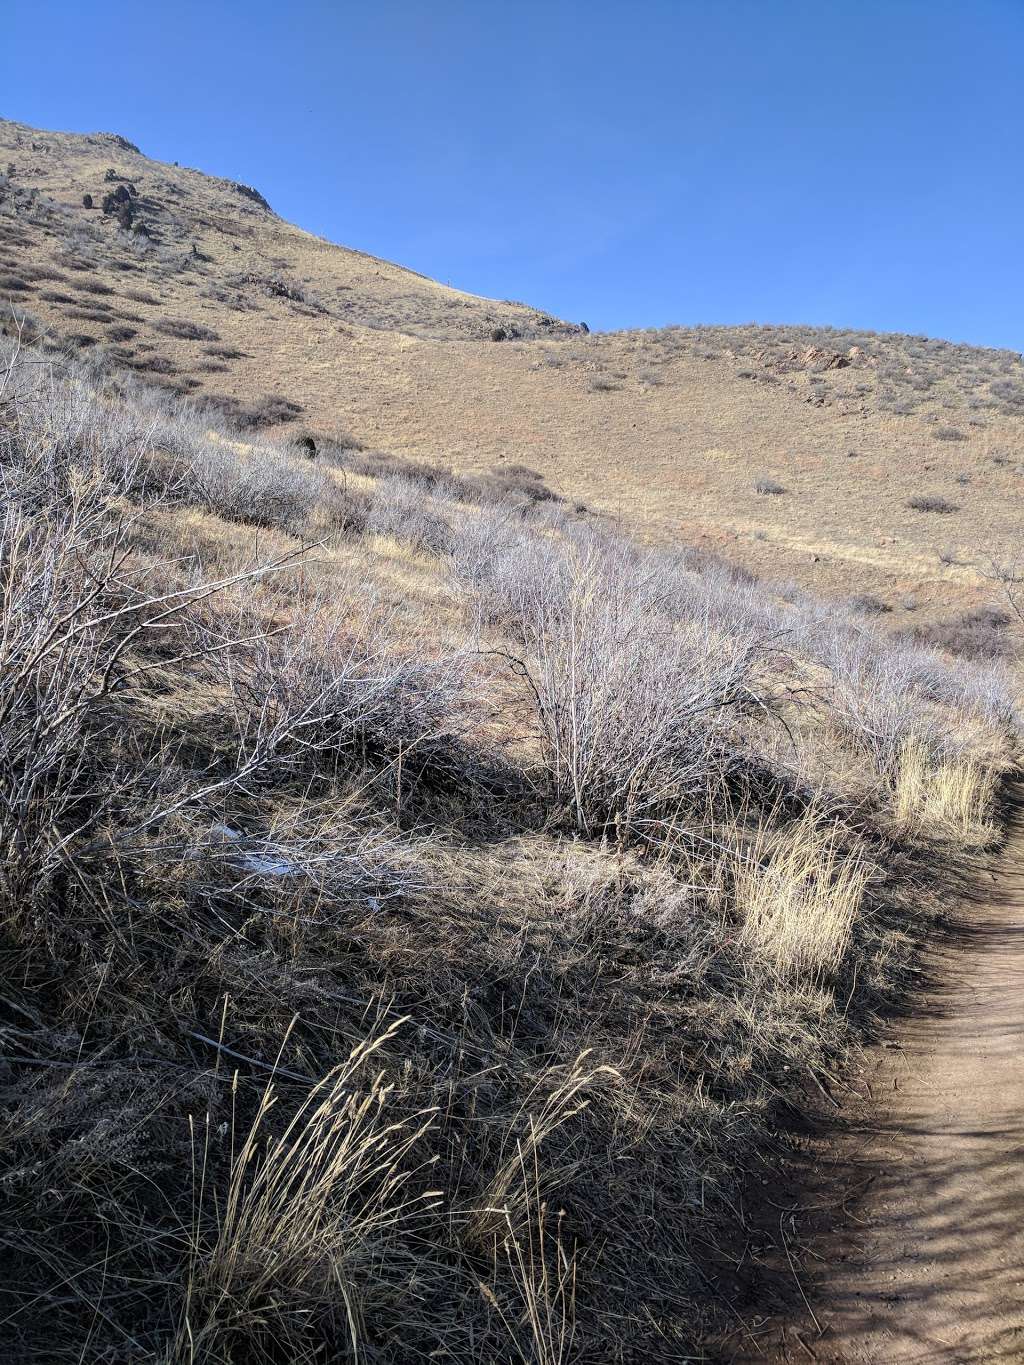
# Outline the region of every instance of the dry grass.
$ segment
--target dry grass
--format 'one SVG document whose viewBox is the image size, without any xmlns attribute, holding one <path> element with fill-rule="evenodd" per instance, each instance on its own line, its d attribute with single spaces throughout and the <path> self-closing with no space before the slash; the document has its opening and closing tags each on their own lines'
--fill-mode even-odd
<svg viewBox="0 0 1024 1365">
<path fill-rule="evenodd" d="M 405 1021 L 396 1021 L 378 1036 L 358 1045 L 347 1059 L 312 1088 L 278 1137 L 267 1119 L 279 1099 L 272 1082 L 265 1089 L 250 1128 L 233 1160 L 223 1208 L 212 1207 L 217 1230 L 211 1246 L 204 1245 L 208 1197 L 205 1181 L 210 1138 L 208 1114 L 201 1139 L 191 1257 L 184 1310 L 172 1358 L 187 1362 L 233 1360 L 239 1339 L 258 1352 L 263 1320 L 271 1313 L 275 1319 L 273 1338 L 291 1340 L 294 1361 L 307 1356 L 309 1315 L 333 1299 L 344 1316 L 352 1360 L 360 1361 L 366 1322 L 378 1290 L 377 1267 L 391 1252 L 403 1222 L 414 1232 L 423 1212 L 442 1198 L 443 1190 L 410 1194 L 405 1159 L 426 1134 L 433 1116 L 417 1116 L 410 1122 L 387 1121 L 389 1087 L 382 1072 L 366 1074 L 377 1051 L 392 1038 Z"/>
<path fill-rule="evenodd" d="M 778 974 L 808 974 L 815 978 L 832 978 L 842 962 L 860 909 L 870 869 L 858 852 L 842 846 L 843 830 L 826 822 L 812 808 L 793 827 L 778 829 L 771 821 L 760 826 L 749 850 L 742 855 L 734 874 L 735 898 L 742 942 L 770 963 Z"/>
<path fill-rule="evenodd" d="M 983 844 L 993 837 L 992 809 L 997 773 L 990 764 L 970 756 L 945 757 L 935 754 L 932 746 L 918 736 L 911 736 L 904 742 L 894 786 L 894 812 L 898 825 L 909 833 L 958 842 Z"/>
<path fill-rule="evenodd" d="M 537 1141 L 529 1143 L 533 1160 L 531 1169 L 529 1157 L 521 1156 L 522 1187 L 530 1191 L 525 1230 L 513 1227 L 511 1217 L 507 1217 L 507 1235 L 501 1248 L 521 1299 L 521 1313 L 514 1319 L 495 1297 L 494 1302 L 507 1326 L 514 1356 L 524 1365 L 568 1365 L 572 1361 L 575 1332 L 575 1298 L 577 1267 L 575 1253 L 566 1251 L 561 1232 L 562 1210 L 555 1213 L 555 1231 L 550 1230 L 551 1214 L 548 1204 L 539 1196 L 541 1177 Z"/>
</svg>

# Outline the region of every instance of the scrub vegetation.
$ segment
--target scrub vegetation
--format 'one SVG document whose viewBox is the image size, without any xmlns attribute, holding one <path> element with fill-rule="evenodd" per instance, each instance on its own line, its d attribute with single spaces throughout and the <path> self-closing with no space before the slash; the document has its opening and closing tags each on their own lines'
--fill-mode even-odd
<svg viewBox="0 0 1024 1365">
<path fill-rule="evenodd" d="M 23 328 L 4 348 L 0 389 L 0 1015 L 2 1086 L 0 1302 L 8 1361 L 311 1362 L 679 1362 L 725 1332 L 746 1340 L 735 1267 L 750 1251 L 759 1172 L 779 1159 L 777 1113 L 832 1077 L 912 977 L 916 944 L 942 906 L 945 860 L 992 840 L 994 784 L 1013 754 L 1018 720 L 1013 680 L 1002 659 L 958 660 L 925 642 L 886 635 L 875 618 L 739 572 L 712 555 L 640 545 L 611 524 L 550 497 L 529 469 L 470 480 L 341 443 L 310 460 L 287 432 L 272 440 L 104 361 L 33 349 Z"/>
</svg>

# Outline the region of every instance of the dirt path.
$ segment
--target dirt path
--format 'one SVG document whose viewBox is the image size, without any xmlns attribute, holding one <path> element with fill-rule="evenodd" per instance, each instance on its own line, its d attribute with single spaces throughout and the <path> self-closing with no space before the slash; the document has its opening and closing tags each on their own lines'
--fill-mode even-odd
<svg viewBox="0 0 1024 1365">
<path fill-rule="evenodd" d="M 934 984 L 919 1015 L 898 1029 L 895 1046 L 874 1048 L 865 1063 L 863 1111 L 843 1117 L 833 1163 L 818 1173 L 812 1210 L 787 1220 L 791 1238 L 809 1249 L 801 1275 L 811 1311 L 786 1324 L 772 1346 L 762 1336 L 757 1353 L 743 1359 L 832 1362 L 847 1365 L 962 1365 L 967 1362 L 1024 1362 L 1024 783 L 1018 783 L 1007 848 L 978 873 L 962 924 L 934 945 L 928 965 Z"/>
</svg>

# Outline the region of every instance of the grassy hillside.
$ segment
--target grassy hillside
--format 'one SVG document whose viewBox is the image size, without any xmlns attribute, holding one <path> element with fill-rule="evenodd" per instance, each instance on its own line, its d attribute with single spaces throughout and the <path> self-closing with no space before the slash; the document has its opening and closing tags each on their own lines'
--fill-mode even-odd
<svg viewBox="0 0 1024 1365">
<path fill-rule="evenodd" d="M 914 946 L 943 901 L 945 861 L 993 838 L 992 791 L 1018 733 L 1014 686 L 999 664 L 970 664 L 876 631 L 864 613 L 761 582 L 706 552 L 646 544 L 561 500 L 527 469 L 473 477 L 323 442 L 311 461 L 290 442 L 235 429 L 85 348 L 80 361 L 5 342 L 0 409 L 0 926 L 3 1113 L 0 1276 L 8 1361 L 311 1362 L 315 1360 L 592 1363 L 702 1359 L 755 1342 L 762 1242 L 749 1213 L 778 1155 L 777 1112 L 841 1070 L 845 1055 L 912 978 Z"/>
<path fill-rule="evenodd" d="M 551 486 L 656 543 L 684 540 L 832 596 L 869 596 L 899 629 L 918 630 L 922 619 L 955 622 L 946 638 L 965 634 L 956 618 L 983 610 L 990 596 L 985 573 L 990 556 L 1008 552 L 1020 530 L 1024 372 L 1019 356 L 922 338 L 799 327 L 682 328 L 593 335 L 524 306 L 481 299 L 312 236 L 281 221 L 245 187 L 150 160 L 117 136 L 55 134 L 0 121 L 0 156 L 9 166 L 0 184 L 0 294 L 38 318 L 58 339 L 84 350 L 102 347 L 119 364 L 214 405 L 245 425 L 271 431 L 280 424 L 480 475 L 502 464 L 526 464 Z M 103 213 L 103 198 L 121 193 L 126 199 Z"/>
</svg>

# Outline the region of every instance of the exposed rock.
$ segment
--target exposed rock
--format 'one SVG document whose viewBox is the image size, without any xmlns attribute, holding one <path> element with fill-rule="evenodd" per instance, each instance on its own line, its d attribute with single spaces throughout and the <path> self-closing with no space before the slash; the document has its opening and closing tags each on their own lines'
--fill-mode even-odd
<svg viewBox="0 0 1024 1365">
<path fill-rule="evenodd" d="M 811 346 L 803 351 L 800 357 L 800 363 L 803 368 L 810 369 L 818 372 L 828 370 L 847 367 L 851 364 L 851 359 L 848 353 L 828 351 L 819 347 Z"/>
<path fill-rule="evenodd" d="M 227 181 L 228 184 L 239 194 L 256 203 L 267 211 L 272 212 L 270 204 L 260 192 L 253 187 L 244 184 L 239 182 Z"/>
</svg>

